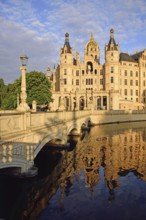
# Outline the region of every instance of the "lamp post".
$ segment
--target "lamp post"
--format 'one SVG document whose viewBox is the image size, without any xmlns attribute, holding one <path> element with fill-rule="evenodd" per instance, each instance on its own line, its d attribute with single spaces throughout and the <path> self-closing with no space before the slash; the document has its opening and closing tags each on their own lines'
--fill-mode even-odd
<svg viewBox="0 0 146 220">
<path fill-rule="evenodd" d="M 24 54 L 20 56 L 21 64 L 20 70 L 22 71 L 21 86 L 21 91 L 20 98 L 21 100 L 19 106 L 17 108 L 18 111 L 23 111 L 25 112 L 30 110 L 30 108 L 27 103 L 26 101 L 27 97 L 26 88 L 26 72 L 27 68 L 26 66 L 28 59 L 27 55 Z"/>
</svg>

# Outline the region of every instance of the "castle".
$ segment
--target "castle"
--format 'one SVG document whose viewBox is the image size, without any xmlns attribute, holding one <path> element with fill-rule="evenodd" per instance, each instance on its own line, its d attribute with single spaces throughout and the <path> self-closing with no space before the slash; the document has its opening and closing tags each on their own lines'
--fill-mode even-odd
<svg viewBox="0 0 146 220">
<path fill-rule="evenodd" d="M 83 110 L 87 109 L 100 110 L 131 110 L 144 109 L 146 101 L 146 50 L 137 53 L 132 55 L 120 52 L 119 44 L 116 43 L 114 36 L 114 30 L 111 28 L 109 42 L 105 46 L 105 62 L 102 66 L 100 63 L 100 49 L 92 34 L 85 47 L 83 61 L 81 61 L 79 52 L 76 52 L 76 57 L 74 57 L 74 52 L 73 47 L 70 46 L 69 37 L 68 33 L 65 34 L 65 40 L 63 48 L 60 49 L 60 64 L 55 67 L 51 76 L 50 72 L 50 68 L 48 68 L 48 76 L 52 82 L 52 91 L 54 100 L 51 106 L 51 110 Z"/>
</svg>

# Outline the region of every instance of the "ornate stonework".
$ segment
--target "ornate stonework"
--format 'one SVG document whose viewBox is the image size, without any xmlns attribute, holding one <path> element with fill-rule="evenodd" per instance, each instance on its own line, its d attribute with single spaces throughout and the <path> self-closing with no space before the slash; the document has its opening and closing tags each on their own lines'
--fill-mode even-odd
<svg viewBox="0 0 146 220">
<path fill-rule="evenodd" d="M 65 101 L 61 106 L 65 106 L 65 110 L 81 110 L 85 109 L 104 110 L 120 110 L 118 109 L 126 110 L 141 109 L 145 108 L 146 98 L 146 49 L 140 52 L 132 55 L 120 52 L 119 44 L 116 44 L 114 36 L 114 30 L 111 28 L 109 43 L 105 47 L 105 63 L 100 65 L 100 50 L 98 44 L 94 39 L 93 34 L 92 33 L 90 39 L 85 46 L 83 62 L 80 59 L 80 53 L 76 52 L 76 57 L 74 57 L 74 51 L 69 42 L 69 34 L 65 33 L 65 42 L 63 47 L 60 51 L 60 64 L 54 67 L 53 73 L 51 77 L 52 85 L 52 89 L 54 101 L 51 107 L 51 110 L 58 110 L 59 108 L 60 102 Z"/>
</svg>

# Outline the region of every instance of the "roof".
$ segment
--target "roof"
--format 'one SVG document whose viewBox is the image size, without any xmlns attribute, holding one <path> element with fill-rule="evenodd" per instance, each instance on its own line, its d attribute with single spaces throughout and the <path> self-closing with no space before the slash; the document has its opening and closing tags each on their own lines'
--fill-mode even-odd
<svg viewBox="0 0 146 220">
<path fill-rule="evenodd" d="M 65 42 L 64 45 L 63 49 L 64 49 L 66 45 L 67 51 L 67 53 L 71 53 L 71 48 L 69 42 Z"/>
<path fill-rule="evenodd" d="M 141 56 L 143 52 L 144 51 L 139 51 L 141 52 L 136 53 L 132 55 L 131 55 L 134 60 L 137 61 L 138 61 Z"/>
<path fill-rule="evenodd" d="M 64 52 L 65 46 L 67 49 L 67 53 L 71 53 L 71 47 L 69 41 L 69 34 L 67 32 L 65 35 L 65 41 L 62 52 L 63 54 Z"/>
<path fill-rule="evenodd" d="M 113 49 L 116 50 L 118 50 L 117 46 L 118 46 L 115 41 L 114 36 L 114 29 L 111 29 L 110 32 L 110 39 L 108 45 L 108 49 L 106 50 L 110 50 L 110 46 L 113 45 Z"/>
<path fill-rule="evenodd" d="M 108 50 L 110 50 L 110 45 L 113 44 L 114 48 L 113 46 L 113 50 L 118 50 L 117 47 L 117 45 L 114 39 L 115 38 L 110 38 L 108 45 Z"/>
<path fill-rule="evenodd" d="M 137 62 L 133 57 L 126 53 L 120 53 L 120 61 L 124 61 L 133 62 Z"/>
</svg>

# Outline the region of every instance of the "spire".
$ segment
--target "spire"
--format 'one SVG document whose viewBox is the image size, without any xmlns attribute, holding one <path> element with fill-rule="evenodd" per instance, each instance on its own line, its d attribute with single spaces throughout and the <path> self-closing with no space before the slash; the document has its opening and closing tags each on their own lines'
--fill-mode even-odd
<svg viewBox="0 0 146 220">
<path fill-rule="evenodd" d="M 110 29 L 110 39 L 108 45 L 108 47 L 109 51 L 112 46 L 114 50 L 117 50 L 117 45 L 114 38 L 114 29 L 112 29 L 114 28 Z"/>
<path fill-rule="evenodd" d="M 94 37 L 92 32 L 91 31 L 90 41 L 94 41 Z"/>
<path fill-rule="evenodd" d="M 48 66 L 47 71 L 47 76 L 49 80 L 51 75 L 50 72 L 50 66 Z"/>
<path fill-rule="evenodd" d="M 69 35 L 67 32 L 65 35 L 65 41 L 64 46 L 62 52 L 63 54 L 65 51 L 65 49 L 67 53 L 71 53 L 71 49 L 69 41 Z"/>
<path fill-rule="evenodd" d="M 114 29 L 110 29 L 110 38 L 113 39 L 114 39 Z"/>
<path fill-rule="evenodd" d="M 69 43 L 69 34 L 67 32 L 65 35 L 65 43 Z"/>
</svg>

